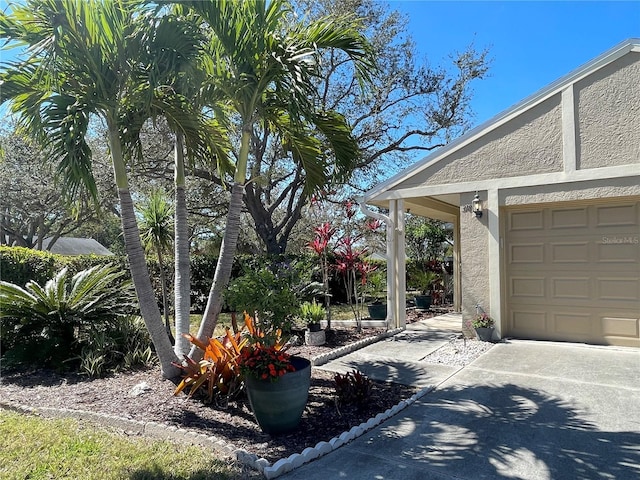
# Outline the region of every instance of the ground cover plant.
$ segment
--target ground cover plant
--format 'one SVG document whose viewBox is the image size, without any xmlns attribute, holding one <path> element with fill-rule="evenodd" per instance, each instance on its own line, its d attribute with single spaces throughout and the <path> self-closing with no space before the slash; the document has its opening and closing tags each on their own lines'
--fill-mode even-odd
<svg viewBox="0 0 640 480">
<path fill-rule="evenodd" d="M 163 441 L 132 437 L 126 438 L 114 432 L 70 419 L 48 419 L 0 410 L 0 448 L 2 455 L 0 466 L 0 478 L 8 480 L 29 478 L 34 479 L 54 478 L 58 480 L 68 479 L 101 480 L 130 479 L 164 479 L 181 480 L 230 479 L 239 478 L 240 471 L 228 463 L 215 458 L 214 454 L 202 448 Z"/>
</svg>

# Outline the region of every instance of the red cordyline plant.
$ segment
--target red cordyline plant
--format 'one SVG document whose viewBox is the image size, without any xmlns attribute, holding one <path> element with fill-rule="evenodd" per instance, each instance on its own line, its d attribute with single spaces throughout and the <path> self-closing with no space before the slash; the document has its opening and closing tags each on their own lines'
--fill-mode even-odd
<svg viewBox="0 0 640 480">
<path fill-rule="evenodd" d="M 358 330 L 362 328 L 363 307 L 364 301 L 363 294 L 365 288 L 359 288 L 367 283 L 367 275 L 377 268 L 365 260 L 368 253 L 368 248 L 360 246 L 365 238 L 363 233 L 354 233 L 356 229 L 355 223 L 357 211 L 355 202 L 349 200 L 344 203 L 344 212 L 346 220 L 345 233 L 335 244 L 333 249 L 334 263 L 330 266 L 328 254 L 331 250 L 330 243 L 338 230 L 327 221 L 314 229 L 315 237 L 307 246 L 319 256 L 323 275 L 323 282 L 325 290 L 325 308 L 327 309 L 328 329 L 330 329 L 330 312 L 329 271 L 332 266 L 342 277 L 347 295 L 347 300 L 353 312 Z M 378 230 L 383 224 L 380 220 L 369 220 L 364 223 L 364 228 L 373 232 Z M 319 202 L 316 198 L 314 204 Z"/>
<path fill-rule="evenodd" d="M 364 285 L 366 282 L 367 264 L 365 257 L 369 251 L 366 247 L 358 248 L 357 245 L 362 235 L 346 236 L 338 241 L 335 251 L 335 267 L 337 272 L 342 276 L 347 295 L 347 301 L 351 308 L 355 318 L 358 332 L 362 329 L 362 318 L 363 314 L 362 310 L 363 300 L 360 295 L 358 285 Z M 357 281 L 360 276 L 360 282 Z"/>
<path fill-rule="evenodd" d="M 330 249 L 329 244 L 336 232 L 336 228 L 331 226 L 329 222 L 326 222 L 314 229 L 315 237 L 307 246 L 319 256 L 322 273 L 323 287 L 324 292 L 327 323 L 327 329 L 331 330 L 330 296 L 329 285 L 329 264 L 328 253 Z"/>
</svg>

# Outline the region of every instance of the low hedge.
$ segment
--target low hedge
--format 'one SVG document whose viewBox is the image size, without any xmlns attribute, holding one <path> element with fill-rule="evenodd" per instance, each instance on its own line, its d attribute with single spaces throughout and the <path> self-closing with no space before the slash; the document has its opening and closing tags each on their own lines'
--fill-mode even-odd
<svg viewBox="0 0 640 480">
<path fill-rule="evenodd" d="M 113 263 L 120 264 L 122 268 L 126 268 L 125 258 L 113 256 L 86 255 L 72 256 L 53 254 L 47 251 L 42 251 L 21 247 L 0 246 L 0 280 L 23 286 L 31 280 L 43 285 L 63 268 L 67 267 L 71 274 L 98 265 Z"/>
<path fill-rule="evenodd" d="M 0 280 L 23 286 L 31 279 L 43 285 L 64 267 L 68 267 L 71 274 L 94 266 L 115 263 L 128 271 L 126 256 L 109 256 L 87 255 L 72 256 L 62 255 L 20 247 L 0 246 Z M 218 258 L 210 255 L 191 255 L 190 263 L 191 291 L 191 310 L 195 313 L 203 312 L 208 298 Z M 239 255 L 235 257 L 232 273 L 232 279 L 241 274 L 241 265 L 251 265 L 258 269 L 262 266 L 269 265 L 274 261 L 273 256 L 261 255 Z M 159 307 L 162 311 L 162 294 L 158 262 L 151 256 L 147 261 L 149 270 Z M 332 271 L 330 286 L 334 302 L 346 302 L 346 295 L 341 277 Z M 281 255 L 274 260 L 283 262 L 294 260 L 306 262 L 311 270 L 317 266 L 317 257 L 310 255 Z M 173 289 L 174 267 L 173 262 L 169 260 L 164 267 L 170 293 L 169 304 L 173 306 Z M 374 261 L 380 270 L 386 270 L 386 262 Z M 314 271 L 314 280 L 321 281 L 320 270 Z"/>
</svg>

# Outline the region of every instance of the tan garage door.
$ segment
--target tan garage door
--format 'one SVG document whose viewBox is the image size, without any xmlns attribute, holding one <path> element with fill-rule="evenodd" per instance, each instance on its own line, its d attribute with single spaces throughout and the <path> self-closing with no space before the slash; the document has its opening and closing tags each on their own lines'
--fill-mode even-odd
<svg viewBox="0 0 640 480">
<path fill-rule="evenodd" d="M 510 209 L 506 211 L 505 235 L 507 335 L 525 338 L 547 339 L 629 346 L 640 346 L 640 201 L 620 203 L 578 204 L 530 209 Z"/>
</svg>

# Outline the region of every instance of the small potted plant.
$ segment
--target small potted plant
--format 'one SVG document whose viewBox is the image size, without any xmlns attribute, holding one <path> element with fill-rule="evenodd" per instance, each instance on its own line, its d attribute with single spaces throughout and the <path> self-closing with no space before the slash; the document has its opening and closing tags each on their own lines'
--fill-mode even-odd
<svg viewBox="0 0 640 480">
<path fill-rule="evenodd" d="M 385 320 L 387 316 L 387 306 L 383 299 L 385 295 L 386 279 L 384 272 L 376 271 L 367 276 L 365 287 L 365 295 L 372 301 L 367 306 L 369 317 L 373 320 Z"/>
<path fill-rule="evenodd" d="M 322 305 L 317 303 L 315 299 L 311 302 L 305 302 L 301 304 L 299 316 L 302 321 L 306 322 L 307 326 L 307 330 L 305 333 L 305 343 L 308 345 L 323 345 L 326 341 L 326 337 L 325 333 L 321 328 L 321 321 L 325 319 L 326 310 Z"/>
<path fill-rule="evenodd" d="M 478 339 L 484 341 L 491 341 L 494 329 L 495 322 L 489 315 L 484 312 L 479 312 L 471 322 L 471 326 L 473 327 L 476 333 Z"/>
<path fill-rule="evenodd" d="M 322 305 L 317 303 L 315 299 L 311 302 L 305 302 L 300 305 L 300 319 L 306 322 L 309 331 L 316 332 L 321 330 L 321 321 L 325 319 L 326 310 Z"/>
<path fill-rule="evenodd" d="M 439 275 L 433 271 L 416 268 L 412 273 L 412 285 L 420 291 L 420 294 L 415 296 L 414 300 L 417 309 L 422 310 L 429 310 L 432 302 L 432 297 L 431 293 L 434 283 L 439 279 Z"/>
</svg>

